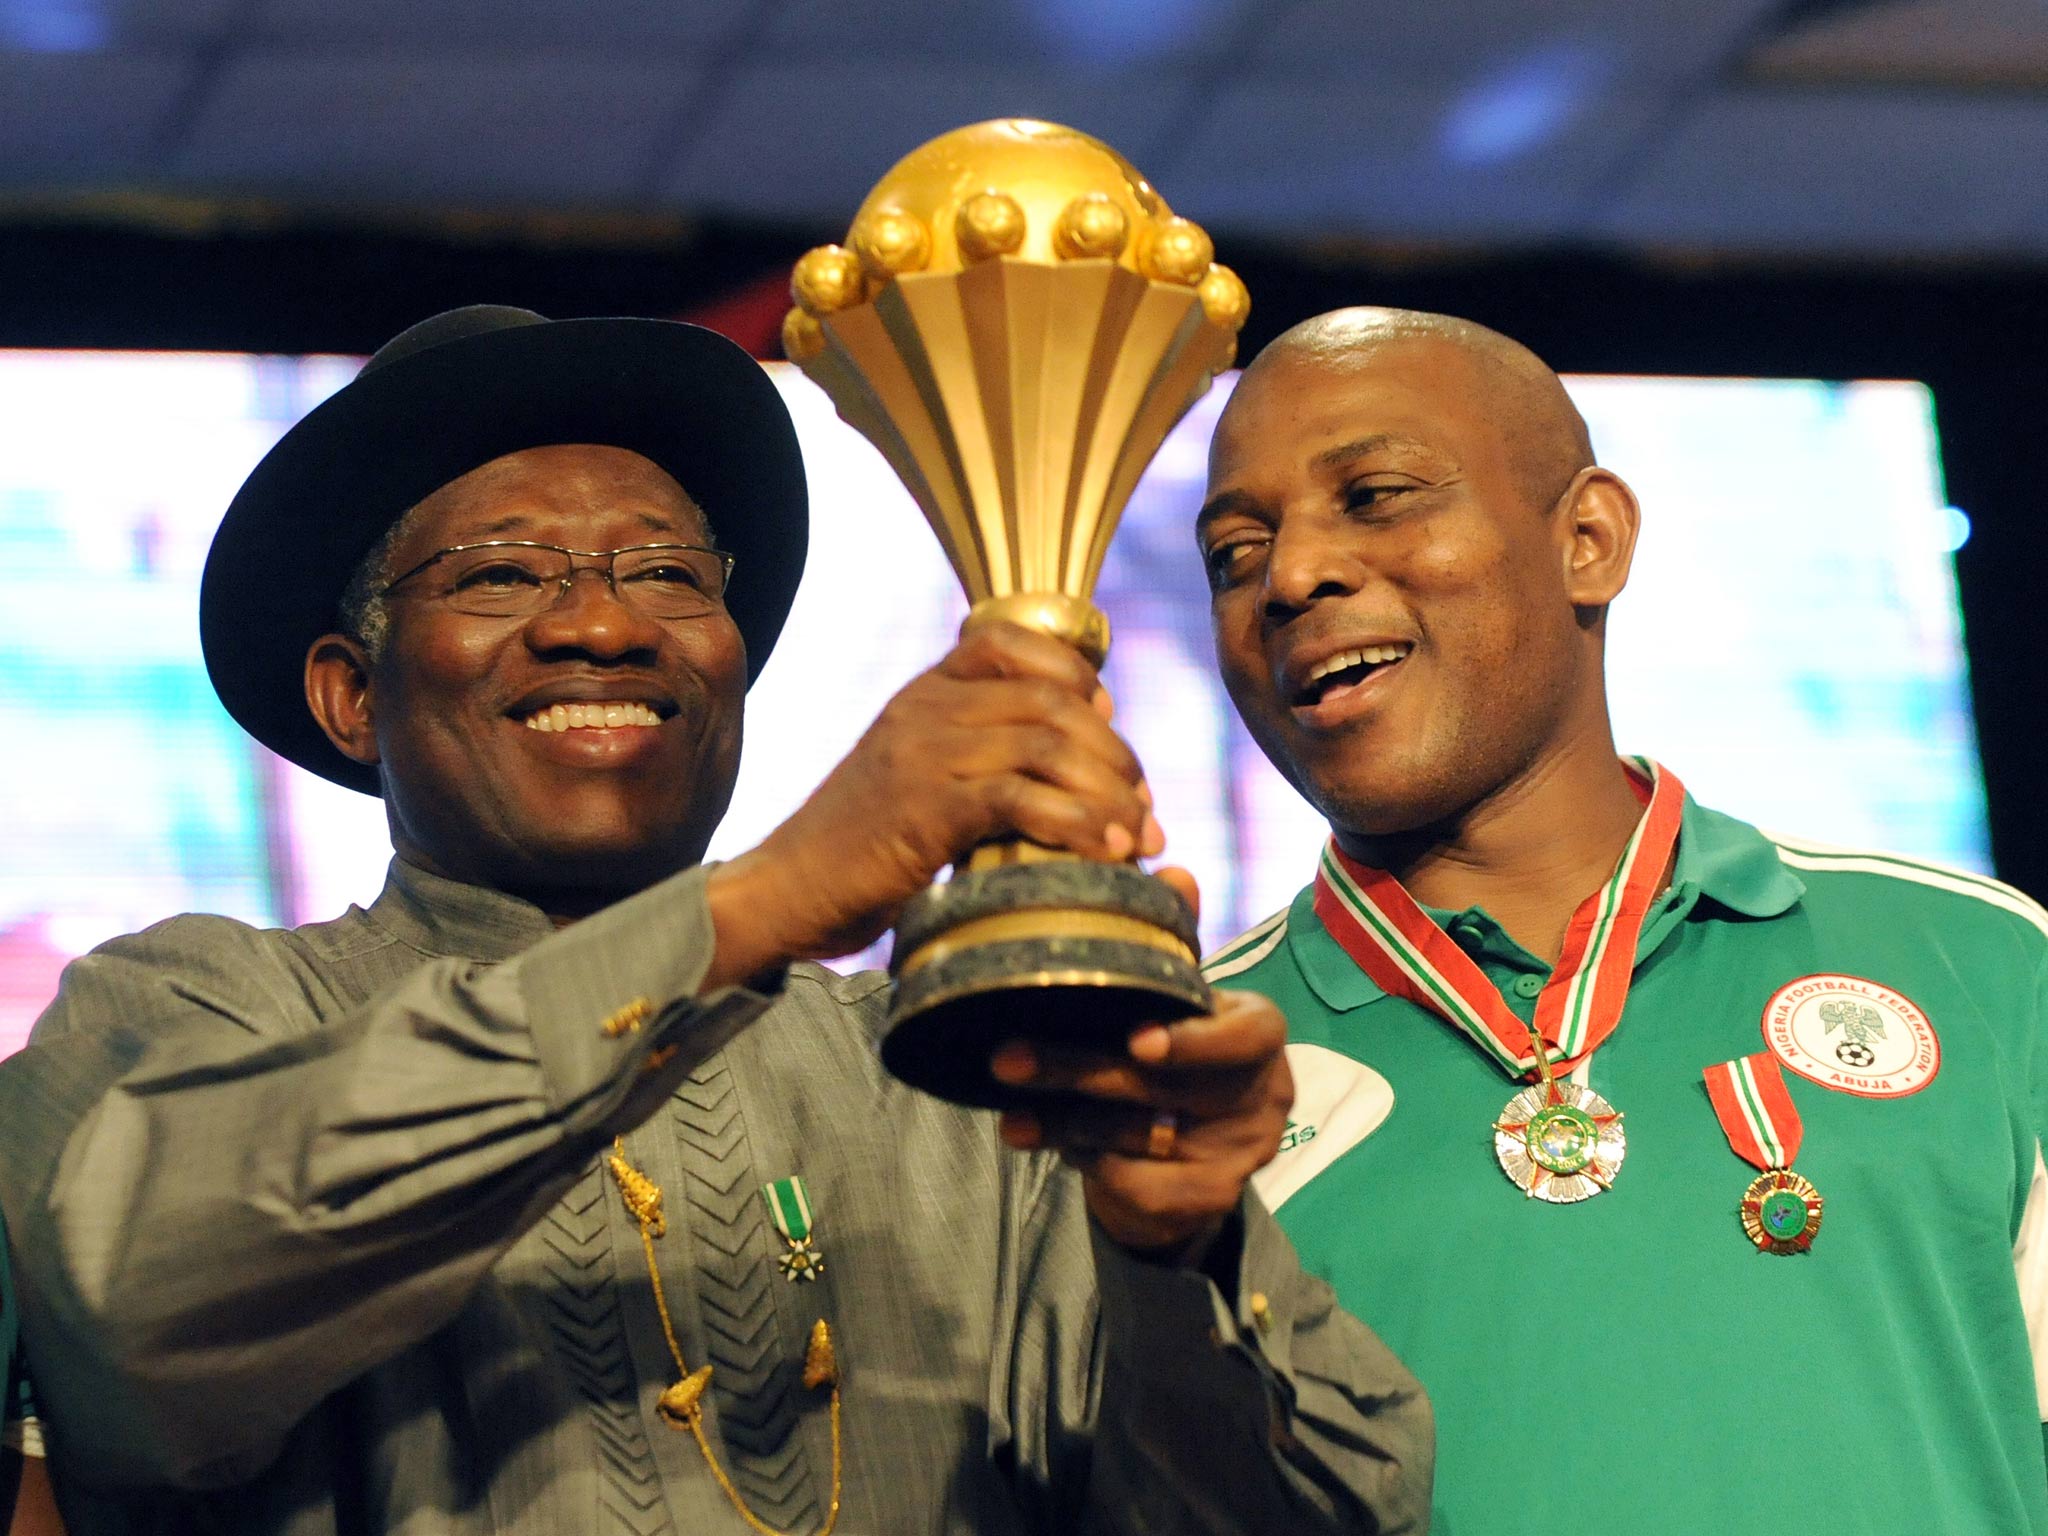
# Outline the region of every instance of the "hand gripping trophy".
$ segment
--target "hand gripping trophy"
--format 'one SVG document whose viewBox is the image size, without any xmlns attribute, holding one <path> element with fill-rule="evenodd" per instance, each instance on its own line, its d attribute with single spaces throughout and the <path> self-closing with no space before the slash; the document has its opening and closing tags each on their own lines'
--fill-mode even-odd
<svg viewBox="0 0 2048 1536">
<path fill-rule="evenodd" d="M 1250 304 L 1243 283 L 1213 259 L 1208 235 L 1172 211 L 1132 166 L 1107 145 L 1059 125 L 1013 118 L 972 125 L 931 140 L 898 163 L 860 205 L 846 243 L 808 251 L 794 268 L 784 351 L 887 458 L 937 534 L 972 604 L 964 628 L 1006 619 L 1071 642 L 1100 667 L 1110 645 L 1106 618 L 1090 601 L 1113 529 L 1142 472 L 1173 426 L 1230 362 Z M 1184 1016 L 1207 1007 L 1193 915 L 1173 890 L 1132 864 L 1104 864 L 1018 842 L 984 846 L 900 915 L 891 966 L 895 989 L 883 1061 L 903 1081 L 961 1103 L 1000 1105 L 1009 1095 L 986 1071 L 993 1046 L 1012 1037 L 1116 1046 L 1136 1022 Z"/>
</svg>

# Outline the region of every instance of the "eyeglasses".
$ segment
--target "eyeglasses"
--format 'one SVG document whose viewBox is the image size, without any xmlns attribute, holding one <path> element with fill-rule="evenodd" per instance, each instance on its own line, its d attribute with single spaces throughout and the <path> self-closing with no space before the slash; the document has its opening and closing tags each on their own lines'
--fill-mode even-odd
<svg viewBox="0 0 2048 1536">
<path fill-rule="evenodd" d="M 579 568 L 600 572 L 621 602 L 654 619 L 698 618 L 720 609 L 735 559 L 730 553 L 704 547 L 670 543 L 634 546 L 608 551 L 587 551 L 528 541 L 501 540 L 444 548 L 382 586 L 379 597 L 433 568 L 439 568 L 431 596 L 457 612 L 490 617 L 531 617 L 549 610 L 567 594 Z M 578 567 L 577 559 L 602 562 L 598 565 Z"/>
</svg>

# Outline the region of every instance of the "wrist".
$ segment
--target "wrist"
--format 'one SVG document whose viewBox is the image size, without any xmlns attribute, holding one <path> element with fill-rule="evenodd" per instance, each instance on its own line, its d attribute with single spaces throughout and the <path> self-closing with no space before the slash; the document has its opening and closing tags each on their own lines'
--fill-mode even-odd
<svg viewBox="0 0 2048 1536">
<path fill-rule="evenodd" d="M 705 994 L 726 986 L 744 984 L 805 957 L 780 926 L 789 906 L 777 886 L 773 863 L 758 847 L 712 869 L 706 881 L 705 896 L 714 936 L 712 960 L 699 987 Z"/>
</svg>

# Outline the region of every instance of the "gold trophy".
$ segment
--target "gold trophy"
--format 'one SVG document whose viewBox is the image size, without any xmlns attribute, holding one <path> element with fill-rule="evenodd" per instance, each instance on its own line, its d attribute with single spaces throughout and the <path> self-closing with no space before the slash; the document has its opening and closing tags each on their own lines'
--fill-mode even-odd
<svg viewBox="0 0 2048 1536">
<path fill-rule="evenodd" d="M 1050 123 L 1010 118 L 956 129 L 911 152 L 878 183 L 858 210 L 845 244 L 813 248 L 795 264 L 784 350 L 896 469 L 938 537 L 972 605 L 962 632 L 994 620 L 1012 621 L 1072 643 L 1099 668 L 1109 649 L 1108 621 L 1090 600 L 1114 526 L 1141 473 L 1173 426 L 1231 361 L 1250 303 L 1242 281 L 1213 260 L 1210 237 L 1171 209 L 1124 158 L 1092 137 Z M 890 967 L 896 983 L 883 1061 L 903 1081 L 958 1102 L 995 1106 L 1014 1098 L 986 1072 L 990 1051 L 1005 1038 L 1118 1046 L 1136 1022 L 1185 1016 L 1208 1007 L 1193 914 L 1175 891 L 1134 865 L 1091 861 L 1017 842 L 986 845 L 903 911 Z"/>
</svg>

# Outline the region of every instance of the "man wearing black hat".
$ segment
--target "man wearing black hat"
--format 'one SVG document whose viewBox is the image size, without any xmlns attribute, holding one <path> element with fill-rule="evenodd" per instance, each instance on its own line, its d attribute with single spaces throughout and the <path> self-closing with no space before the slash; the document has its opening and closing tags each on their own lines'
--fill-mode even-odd
<svg viewBox="0 0 2048 1536">
<path fill-rule="evenodd" d="M 992 1120 L 910 1092 L 879 1071 L 880 982 L 795 963 L 859 945 L 964 849 L 1005 834 L 1108 859 L 1159 851 L 1140 774 L 1079 657 L 1021 629 L 988 627 L 906 688 L 806 805 L 756 850 L 708 871 L 699 862 L 737 774 L 742 696 L 777 636 L 801 573 L 806 491 L 791 423 L 761 369 L 711 332 L 644 320 L 548 322 L 522 311 L 473 308 L 414 326 L 282 440 L 239 492 L 217 536 L 202 590 L 202 640 L 222 701 L 263 743 L 323 776 L 384 796 L 398 857 L 381 898 L 332 922 L 267 933 L 208 916 L 178 918 L 77 961 L 27 1051 L 0 1068 L 0 1207 L 16 1236 L 30 1357 L 64 1509 L 74 1531 L 346 1532 L 1389 1530 L 1419 1528 L 1428 1500 L 1428 1409 L 1407 1373 L 1310 1279 L 1243 1183 L 1277 1146 L 1289 1098 L 1278 1013 L 1253 999 L 1131 1037 L 1128 1057 L 1080 1061 L 1006 1048 L 998 1075 L 1046 1091 L 1041 1112 Z"/>
</svg>

